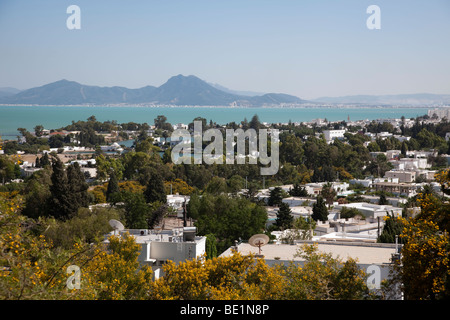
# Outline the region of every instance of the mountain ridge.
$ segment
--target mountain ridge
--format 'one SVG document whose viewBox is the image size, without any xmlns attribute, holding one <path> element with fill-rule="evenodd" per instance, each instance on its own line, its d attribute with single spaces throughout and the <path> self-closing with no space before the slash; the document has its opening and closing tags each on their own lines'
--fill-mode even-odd
<svg viewBox="0 0 450 320">
<path fill-rule="evenodd" d="M 147 86 L 136 89 L 131 89 L 119 86 L 107 87 L 85 85 L 74 81 L 63 79 L 16 93 L 17 94 L 0 97 L 0 104 L 22 104 L 45 105 L 75 105 L 92 104 L 96 105 L 113 104 L 140 104 L 210 106 L 247 106 L 252 107 L 270 105 L 293 104 L 301 104 L 307 101 L 291 95 L 275 93 L 270 93 L 259 96 L 245 96 L 219 90 L 198 77 L 192 75 L 186 76 L 180 74 L 172 77 L 159 87 Z"/>
</svg>

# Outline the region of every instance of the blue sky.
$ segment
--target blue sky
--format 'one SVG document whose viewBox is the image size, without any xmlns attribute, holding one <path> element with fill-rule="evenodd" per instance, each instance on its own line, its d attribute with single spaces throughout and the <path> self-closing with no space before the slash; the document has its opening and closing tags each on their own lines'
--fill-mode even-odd
<svg viewBox="0 0 450 320">
<path fill-rule="evenodd" d="M 283 92 L 307 99 L 325 96 L 337 96 L 361 94 L 440 93 L 450 94 L 450 0 L 415 1 L 359 0 L 197 0 L 162 0 L 158 1 L 142 0 L 69 0 L 0 0 L 0 87 L 10 86 L 22 89 L 38 86 L 65 78 L 88 85 L 138 87 L 149 85 L 159 86 L 172 76 L 179 74 L 195 75 L 206 81 L 220 84 L 231 89 L 264 92 Z M 77 4 L 81 10 L 81 30 L 70 30 L 66 28 L 67 6 Z M 370 30 L 366 27 L 367 7 L 374 4 L 381 8 L 381 30 Z"/>
</svg>

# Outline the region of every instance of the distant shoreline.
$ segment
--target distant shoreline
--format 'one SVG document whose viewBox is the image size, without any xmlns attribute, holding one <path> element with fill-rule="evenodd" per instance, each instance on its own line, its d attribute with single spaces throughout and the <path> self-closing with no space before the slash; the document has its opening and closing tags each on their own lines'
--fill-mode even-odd
<svg viewBox="0 0 450 320">
<path fill-rule="evenodd" d="M 216 108 L 239 109 L 255 109 L 259 108 L 272 109 L 304 109 L 329 108 L 352 109 L 358 108 L 365 109 L 370 108 L 387 109 L 410 108 L 422 108 L 426 109 L 433 108 L 450 108 L 450 105 L 362 105 L 340 104 L 328 105 L 330 104 L 318 105 L 293 105 L 253 106 L 214 106 L 192 105 L 162 105 L 122 104 L 78 105 L 55 105 L 21 104 L 0 104 L 1 107 L 87 107 L 110 107 L 112 108 L 117 107 L 124 108 L 122 107 L 156 108 Z"/>
</svg>

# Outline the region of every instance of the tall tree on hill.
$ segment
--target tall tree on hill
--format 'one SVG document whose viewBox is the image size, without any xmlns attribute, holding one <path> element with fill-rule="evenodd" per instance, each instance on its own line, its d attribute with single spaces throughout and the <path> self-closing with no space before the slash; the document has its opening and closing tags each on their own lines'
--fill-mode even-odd
<svg viewBox="0 0 450 320">
<path fill-rule="evenodd" d="M 289 206 L 289 204 L 282 202 L 279 207 L 276 220 L 276 226 L 282 230 L 290 229 L 292 227 L 293 223 L 293 219 L 292 212 Z"/>
<path fill-rule="evenodd" d="M 293 187 L 289 192 L 290 195 L 296 197 L 306 197 L 308 196 L 308 192 L 307 192 L 306 188 L 297 183 L 294 183 Z"/>
<path fill-rule="evenodd" d="M 117 178 L 115 173 L 113 170 L 110 175 L 110 178 L 108 182 L 106 193 L 106 198 L 108 202 L 111 202 L 113 199 L 113 195 L 119 193 L 120 191 Z"/>
<path fill-rule="evenodd" d="M 320 220 L 321 221 L 327 221 L 328 219 L 328 212 L 325 201 L 324 200 L 322 196 L 318 196 L 317 199 L 316 203 L 313 206 L 313 210 L 312 219 L 316 221 Z"/>
<path fill-rule="evenodd" d="M 249 124 L 249 127 L 253 129 L 258 130 L 260 129 L 262 125 L 261 124 L 259 118 L 257 114 L 255 114 L 252 118 Z"/>
<path fill-rule="evenodd" d="M 82 207 L 86 207 L 89 205 L 88 186 L 85 180 L 85 176 L 81 171 L 79 164 L 77 162 L 67 167 L 67 173 L 69 188 L 69 197 L 72 203 L 72 214 L 77 213 L 78 209 Z"/>
<path fill-rule="evenodd" d="M 65 220 L 76 214 L 79 208 L 88 206 L 89 202 L 88 191 L 87 193 L 88 186 L 78 164 L 71 165 L 65 170 L 64 165 L 59 158 L 54 158 L 52 164 L 53 173 L 52 173 L 51 178 L 52 184 L 50 188 L 51 196 L 49 200 L 49 214 L 58 219 Z"/>
<path fill-rule="evenodd" d="M 70 216 L 72 212 L 71 200 L 69 196 L 69 187 L 68 178 L 65 170 L 64 165 L 61 160 L 57 157 L 52 159 L 52 168 L 51 183 L 50 190 L 51 196 L 49 200 L 49 214 L 57 219 L 64 220 Z"/>
<path fill-rule="evenodd" d="M 328 209 L 333 203 L 333 201 L 337 193 L 334 189 L 332 183 L 328 182 L 322 187 L 322 195 L 328 205 Z"/>
<path fill-rule="evenodd" d="M 147 203 L 152 203 L 158 201 L 162 203 L 166 203 L 167 202 L 167 198 L 164 185 L 164 182 L 160 174 L 154 169 L 152 169 L 150 174 L 150 178 L 147 183 L 146 188 L 144 191 L 144 195 L 146 199 Z"/>
<path fill-rule="evenodd" d="M 276 187 L 270 191 L 270 195 L 268 201 L 268 205 L 271 206 L 277 206 L 281 205 L 283 197 L 283 191 L 280 187 Z"/>
</svg>

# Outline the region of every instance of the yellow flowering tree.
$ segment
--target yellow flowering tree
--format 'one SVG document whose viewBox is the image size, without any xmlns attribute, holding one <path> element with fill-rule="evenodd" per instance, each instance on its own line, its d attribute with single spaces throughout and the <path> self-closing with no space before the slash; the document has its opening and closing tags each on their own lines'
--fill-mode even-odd
<svg viewBox="0 0 450 320">
<path fill-rule="evenodd" d="M 76 298 L 87 299 L 114 300 L 131 300 L 146 299 L 149 295 L 152 284 L 152 279 L 153 273 L 151 267 L 139 265 L 138 258 L 140 251 L 140 245 L 136 243 L 134 237 L 126 235 L 121 237 L 112 235 L 109 239 L 109 244 L 107 248 L 95 247 L 95 252 L 90 260 L 79 265 L 81 272 L 81 279 L 80 290 L 76 292 Z"/>
<path fill-rule="evenodd" d="M 172 262 L 167 263 L 164 267 L 164 276 L 155 281 L 151 298 L 156 299 L 198 299 L 202 300 L 239 299 L 276 299 L 283 288 L 284 280 L 282 275 L 278 274 L 274 268 L 270 268 L 262 259 L 257 259 L 251 255 L 245 256 L 236 252 L 228 257 L 220 257 L 206 260 L 202 259 L 198 259 L 190 260 L 176 264 Z"/>
<path fill-rule="evenodd" d="M 51 243 L 47 242 L 44 236 L 33 234 L 30 230 L 30 224 L 32 221 L 27 219 L 19 213 L 21 207 L 22 201 L 21 197 L 17 195 L 11 198 L 0 197 L 0 298 L 5 299 L 50 299 L 61 298 L 60 284 L 64 282 L 64 278 L 57 271 L 59 262 L 66 257 L 56 252 L 51 251 Z"/>
<path fill-rule="evenodd" d="M 152 282 L 152 272 L 151 268 L 140 266 L 137 260 L 140 250 L 133 237 L 112 237 L 108 246 L 100 244 L 93 245 L 80 241 L 75 243 L 72 248 L 54 247 L 50 241 L 40 234 L 34 224 L 39 223 L 21 215 L 22 199 L 18 194 L 0 194 L 0 299 L 99 299 L 141 299 L 148 296 Z M 80 273 L 80 288 L 69 288 L 67 284 L 71 274 L 67 274 L 68 266 L 78 266 Z"/>
<path fill-rule="evenodd" d="M 450 206 L 448 202 L 438 198 L 436 195 L 429 193 L 423 193 L 418 195 L 417 201 L 420 205 L 421 213 L 414 218 L 403 218 L 402 222 L 404 226 L 401 235 L 402 242 L 404 243 L 401 254 L 401 264 L 396 266 L 397 276 L 398 280 L 402 283 L 405 299 L 433 299 L 448 298 L 450 295 L 450 267 L 449 262 L 450 242 L 449 238 L 450 224 Z M 441 185 L 444 193 L 448 193 L 449 181 L 449 170 L 447 169 L 436 175 L 436 179 Z"/>
<path fill-rule="evenodd" d="M 282 298 L 284 299 L 307 300 L 317 300 L 342 299 L 346 300 L 365 299 L 371 298 L 366 282 L 367 276 L 363 270 L 359 268 L 355 260 L 350 258 L 345 261 L 339 258 L 334 258 L 331 254 L 318 251 L 317 244 L 309 245 L 304 244 L 296 255 L 306 259 L 302 266 L 292 263 L 287 266 L 281 267 L 287 282 Z"/>
</svg>

